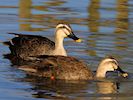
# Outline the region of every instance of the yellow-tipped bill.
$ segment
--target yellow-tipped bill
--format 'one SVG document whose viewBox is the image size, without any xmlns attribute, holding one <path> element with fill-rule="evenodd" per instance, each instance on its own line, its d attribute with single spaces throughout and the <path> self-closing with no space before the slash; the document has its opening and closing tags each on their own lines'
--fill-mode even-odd
<svg viewBox="0 0 133 100">
<path fill-rule="evenodd" d="M 80 39 L 78 39 L 74 41 L 78 42 L 82 42 L 82 40 Z"/>
<path fill-rule="evenodd" d="M 128 77 L 128 73 L 122 73 L 121 75 L 124 77 Z"/>
<path fill-rule="evenodd" d="M 76 36 L 73 32 L 67 36 L 70 38 L 71 38 L 76 42 L 82 42 L 80 41 L 82 40 L 77 37 Z"/>
<path fill-rule="evenodd" d="M 115 69 L 121 73 L 121 76 L 126 77 L 128 77 L 128 73 L 124 71 L 118 66 L 118 67 L 119 68 Z"/>
</svg>

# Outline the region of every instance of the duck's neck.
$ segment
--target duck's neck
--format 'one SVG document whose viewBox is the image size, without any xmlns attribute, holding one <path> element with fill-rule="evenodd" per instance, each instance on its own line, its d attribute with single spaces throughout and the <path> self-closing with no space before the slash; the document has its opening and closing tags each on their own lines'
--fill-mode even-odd
<svg viewBox="0 0 133 100">
<path fill-rule="evenodd" d="M 106 72 L 107 72 L 105 68 L 107 68 L 102 66 L 103 65 L 99 65 L 97 70 L 96 73 L 96 77 L 99 78 L 105 78 L 106 76 Z"/>
<path fill-rule="evenodd" d="M 57 33 L 61 31 L 56 31 L 55 36 L 55 53 L 54 51 L 55 55 L 58 55 L 67 56 L 66 50 L 64 48 L 63 43 L 64 37 L 59 35 L 62 33 Z"/>
</svg>

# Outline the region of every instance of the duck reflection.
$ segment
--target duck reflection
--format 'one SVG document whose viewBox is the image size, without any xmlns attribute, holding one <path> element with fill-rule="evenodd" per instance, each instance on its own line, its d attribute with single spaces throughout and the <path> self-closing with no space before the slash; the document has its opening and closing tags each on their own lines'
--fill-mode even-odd
<svg viewBox="0 0 133 100">
<path fill-rule="evenodd" d="M 31 95 L 35 98 L 44 98 L 49 99 L 47 98 L 51 99 L 49 98 L 53 99 L 51 98 L 58 99 L 67 99 L 72 97 L 70 96 L 75 96 L 76 94 L 78 95 L 84 91 L 86 91 L 89 87 L 89 83 L 91 82 L 87 81 L 70 81 L 58 80 L 54 81 L 49 79 L 43 78 L 35 77 L 28 75 L 26 75 L 26 77 L 20 80 L 24 82 L 28 82 L 30 83 L 32 87 L 31 90 L 32 90 L 35 92 Z"/>
<path fill-rule="evenodd" d="M 108 81 L 109 82 L 98 82 L 97 85 L 98 88 L 97 92 L 102 94 L 106 94 L 117 93 L 118 85 L 117 87 L 118 84 Z"/>
<path fill-rule="evenodd" d="M 109 80 L 100 81 L 96 81 L 96 84 L 95 86 L 94 84 L 95 82 L 93 81 L 69 81 L 57 80 L 55 81 L 43 78 L 35 77 L 27 75 L 26 76 L 26 77 L 20 80 L 23 82 L 28 82 L 32 86 L 31 90 L 33 91 L 32 96 L 35 98 L 55 99 L 70 99 L 74 98 L 77 99 L 81 99 L 83 97 L 89 97 L 95 95 L 98 98 L 104 100 L 106 99 L 110 100 L 118 98 L 115 96 L 118 92 L 119 87 L 119 83 L 113 82 Z M 93 93 L 94 91 L 94 94 Z"/>
<path fill-rule="evenodd" d="M 109 80 L 105 81 L 99 82 L 97 82 L 97 93 L 102 95 L 98 98 L 103 100 L 107 99 L 108 100 L 116 99 L 116 97 L 111 95 L 118 93 L 119 85 L 121 84 L 114 82 L 113 82 Z"/>
</svg>

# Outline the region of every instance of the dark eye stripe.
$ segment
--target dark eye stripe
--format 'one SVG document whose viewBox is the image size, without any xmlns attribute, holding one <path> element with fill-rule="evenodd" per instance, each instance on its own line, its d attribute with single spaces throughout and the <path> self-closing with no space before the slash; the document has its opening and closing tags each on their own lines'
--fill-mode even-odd
<svg viewBox="0 0 133 100">
<path fill-rule="evenodd" d="M 69 30 L 67 27 L 63 26 L 58 28 L 65 28 L 71 33 L 72 33 L 70 29 L 71 29 L 71 26 Z"/>
<path fill-rule="evenodd" d="M 117 65 L 119 64 L 114 61 L 110 61 L 113 63 Z"/>
</svg>

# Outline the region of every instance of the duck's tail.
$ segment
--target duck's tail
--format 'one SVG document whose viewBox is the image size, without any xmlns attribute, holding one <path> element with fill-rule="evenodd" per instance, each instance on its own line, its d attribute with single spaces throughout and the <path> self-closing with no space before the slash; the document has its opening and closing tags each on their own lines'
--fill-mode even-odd
<svg viewBox="0 0 133 100">
<path fill-rule="evenodd" d="M 10 40 L 3 42 L 4 41 L 0 41 L 0 43 L 1 43 L 7 46 L 12 46 L 13 44 L 12 39 L 8 39 Z M 16 35 L 17 38 L 18 36 L 22 34 L 14 33 L 7 33 L 10 34 Z"/>
<path fill-rule="evenodd" d="M 9 33 L 7 34 L 12 34 L 16 36 L 19 36 L 23 34 L 15 33 Z"/>
<path fill-rule="evenodd" d="M 14 42 L 13 44 L 12 39 L 10 39 L 7 41 L 2 42 L 4 45 L 9 46 L 9 47 L 14 45 Z"/>
<path fill-rule="evenodd" d="M 4 45 L 8 46 L 12 46 L 12 45 L 10 41 L 6 41 L 1 43 L 5 44 Z"/>
</svg>

